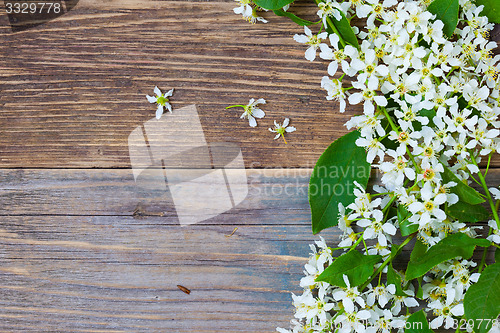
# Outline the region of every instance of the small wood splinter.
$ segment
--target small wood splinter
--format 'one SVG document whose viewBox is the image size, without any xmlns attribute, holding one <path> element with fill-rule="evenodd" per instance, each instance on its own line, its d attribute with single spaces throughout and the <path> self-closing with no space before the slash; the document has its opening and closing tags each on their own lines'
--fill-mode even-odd
<svg viewBox="0 0 500 333">
<path fill-rule="evenodd" d="M 234 234 L 237 230 L 239 228 L 235 227 L 233 231 L 232 230 L 231 234 L 227 235 L 224 236 L 229 237 L 231 237 L 233 234 L 234 236 Z"/>
<path fill-rule="evenodd" d="M 181 285 L 177 285 L 178 288 L 182 291 L 187 294 L 190 294 L 191 292 L 189 289 Z"/>
</svg>

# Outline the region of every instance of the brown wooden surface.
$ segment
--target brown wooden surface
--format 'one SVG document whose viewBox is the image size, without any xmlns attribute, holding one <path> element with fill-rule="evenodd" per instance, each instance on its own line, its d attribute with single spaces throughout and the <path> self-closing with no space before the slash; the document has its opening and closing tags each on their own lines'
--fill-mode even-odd
<svg viewBox="0 0 500 333">
<path fill-rule="evenodd" d="M 341 116 L 335 103 L 326 101 L 319 85 L 327 64 L 303 59 L 304 48 L 293 41 L 292 35 L 303 30 L 289 21 L 266 14 L 271 24 L 249 25 L 232 12 L 234 1 L 189 2 L 185 1 L 83 0 L 69 14 L 27 31 L 11 33 L 6 15 L 0 15 L 0 266 L 0 332 L 272 332 L 277 325 L 287 326 L 293 314 L 290 292 L 300 292 L 298 284 L 312 239 L 306 191 L 310 170 L 321 153 L 335 139 L 346 132 L 343 123 L 360 108 L 350 108 Z M 172 103 L 174 108 L 197 104 L 207 142 L 230 141 L 241 146 L 249 180 L 250 196 L 233 210 L 199 224 L 180 228 L 169 195 L 138 187 L 131 173 L 127 139 L 132 130 L 154 116 L 154 108 L 144 98 L 157 85 L 163 89 L 176 88 Z M 251 97 L 268 99 L 267 115 L 254 130 L 239 118 L 240 110 L 223 110 L 226 105 L 246 103 Z M 273 140 L 267 129 L 274 121 L 288 116 L 298 131 L 288 136 L 289 145 Z M 500 183 L 499 171 L 493 167 L 487 180 L 493 185 Z M 314 12 L 314 7 L 299 3 L 299 13 Z M 323 234 L 331 242 L 338 237 L 335 228 Z M 178 284 L 192 290 L 189 296 L 177 288 Z M 494 158 L 494 167 L 500 166 L 500 159 Z M 284 170 L 264 168 L 302 168 Z"/>
<path fill-rule="evenodd" d="M 83 0 L 66 15 L 33 29 L 11 33 L 6 15 L 0 16 L 0 125 L 0 167 L 46 167 L 99 168 L 130 167 L 127 146 L 127 137 L 133 129 L 154 116 L 154 108 L 144 98 L 157 85 L 163 89 L 176 88 L 172 103 L 174 108 L 194 104 L 198 106 L 207 141 L 226 141 L 238 143 L 242 148 L 247 166 L 255 165 L 279 167 L 312 167 L 319 156 L 332 141 L 346 132 L 344 124 L 352 114 L 359 113 L 361 109 L 352 107 L 344 114 L 340 114 L 336 103 L 325 100 L 325 93 L 320 87 L 320 80 L 326 73 L 326 63 L 306 61 L 303 56 L 305 48 L 293 40 L 292 35 L 303 29 L 285 18 L 273 17 L 269 12 L 270 24 L 250 25 L 232 13 L 233 2 L 138 1 L 111 1 L 107 2 Z M 246 103 L 250 97 L 267 99 L 269 103 L 265 108 L 269 115 L 254 130 L 244 121 L 239 119 L 240 109 L 224 110 L 225 106 Z M 275 119 L 280 121 L 286 116 L 291 118 L 298 131 L 289 137 L 289 146 L 273 140 L 267 129 Z M 299 5 L 299 12 L 315 12 L 313 6 Z M 500 161 L 497 157 L 493 163 L 498 166 Z"/>
</svg>

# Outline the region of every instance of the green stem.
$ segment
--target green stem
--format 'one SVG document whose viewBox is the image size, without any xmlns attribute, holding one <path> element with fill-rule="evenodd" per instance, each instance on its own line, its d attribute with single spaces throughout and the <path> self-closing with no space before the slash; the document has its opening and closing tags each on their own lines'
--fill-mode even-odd
<svg viewBox="0 0 500 333">
<path fill-rule="evenodd" d="M 230 106 L 227 106 L 226 109 L 237 107 L 241 107 L 244 108 L 247 106 L 243 105 L 234 105 Z"/>
<path fill-rule="evenodd" d="M 380 110 L 382 110 L 392 129 L 399 135 L 399 133 L 400 133 L 398 128 L 394 123 L 391 118 L 386 109 L 382 107 L 379 107 Z M 406 150 L 414 166 L 418 173 L 421 173 L 421 170 L 419 166 L 416 162 L 413 155 L 409 150 L 409 149 L 406 145 Z"/>
<path fill-rule="evenodd" d="M 370 277 L 363 285 L 359 288 L 358 289 L 360 292 L 364 290 L 373 279 L 377 277 L 390 262 L 397 256 L 404 246 L 405 246 L 416 236 L 416 232 L 405 239 L 399 246 L 397 250 L 398 251 L 392 252 L 389 256 L 382 264 Z"/>
<path fill-rule="evenodd" d="M 478 268 L 478 272 L 481 273 L 485 265 L 487 254 L 487 249 L 489 248 L 485 248 L 483 251 L 483 252 L 480 264 Z M 488 234 L 489 237 L 491 235 L 493 231 L 492 228 L 490 228 Z"/>
<path fill-rule="evenodd" d="M 498 208 L 495 207 L 495 204 L 492 198 L 487 185 L 484 177 L 480 170 L 478 173 L 478 177 L 482 187 L 485 192 L 487 198 L 495 220 L 500 230 L 500 219 L 498 213 Z M 471 160 L 475 166 L 479 168 L 479 167 L 473 154 L 471 150 L 470 155 L 471 153 Z"/>
<path fill-rule="evenodd" d="M 484 177 L 480 170 L 478 172 L 478 176 L 482 187 L 485 192 L 487 198 L 491 208 L 493 215 L 498 227 L 500 228 L 500 219 L 498 215 L 498 204 L 496 205 L 494 203 L 488 188 Z M 487 253 L 489 247 L 485 247 L 483 251 L 481 262 L 478 268 L 478 272 L 481 273 L 485 265 Z M 471 160 L 475 166 L 479 168 L 473 153 L 474 152 L 470 151 Z M 488 235 L 492 235 L 491 234 L 493 230 L 490 227 Z"/>
<path fill-rule="evenodd" d="M 488 157 L 488 160 L 486 169 L 484 174 L 485 178 L 489 170 L 491 160 L 493 153 L 494 152 L 491 152 Z"/>
</svg>

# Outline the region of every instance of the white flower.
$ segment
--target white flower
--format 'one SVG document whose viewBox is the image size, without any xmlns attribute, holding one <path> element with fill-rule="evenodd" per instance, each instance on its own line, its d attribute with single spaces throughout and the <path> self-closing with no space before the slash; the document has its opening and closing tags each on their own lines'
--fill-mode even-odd
<svg viewBox="0 0 500 333">
<path fill-rule="evenodd" d="M 455 302 L 455 297 L 456 293 L 454 289 L 447 287 L 446 290 L 446 300 L 444 303 L 439 299 L 434 301 L 429 304 L 429 308 L 432 309 L 434 314 L 437 317 L 431 321 L 430 326 L 432 329 L 436 329 L 440 327 L 445 322 L 444 328 L 448 329 L 452 327 L 454 323 L 453 316 L 462 316 L 464 313 L 464 309 L 463 304 Z"/>
<path fill-rule="evenodd" d="M 333 17 L 337 20 L 341 20 L 342 17 L 340 13 L 342 12 L 345 14 L 351 5 L 348 1 L 340 3 L 334 0 L 326 0 L 318 4 L 319 11 L 318 9 L 317 15 L 322 19 L 324 25 L 327 25 L 326 19 L 329 17 Z"/>
<path fill-rule="evenodd" d="M 362 8 L 363 14 L 364 16 L 365 12 L 368 16 L 367 25 L 368 27 L 373 26 L 376 18 L 381 18 L 385 16 L 389 8 L 398 4 L 397 0 L 383 0 L 381 4 L 379 0 L 366 0 L 368 4 L 359 6 Z"/>
<path fill-rule="evenodd" d="M 414 122 L 417 121 L 422 125 L 426 125 L 429 123 L 429 119 L 424 116 L 420 116 L 419 113 L 421 110 L 429 108 L 428 101 L 421 101 L 421 96 L 417 96 L 405 95 L 405 101 L 398 101 L 399 105 L 400 103 L 401 110 L 394 110 L 394 114 L 398 119 L 398 123 L 401 127 L 403 131 L 414 130 Z"/>
<path fill-rule="evenodd" d="M 275 137 L 274 136 L 275 141 L 277 139 L 281 136 L 286 144 L 287 143 L 284 136 L 285 133 L 290 133 L 296 131 L 296 128 L 292 126 L 288 126 L 289 124 L 289 118 L 285 118 L 282 124 L 275 121 L 274 122 L 274 128 L 269 128 L 269 132 L 277 133 Z"/>
<path fill-rule="evenodd" d="M 360 147 L 364 147 L 367 151 L 367 162 L 371 164 L 378 155 L 380 161 L 384 161 L 385 152 L 385 148 L 383 144 L 375 137 L 365 138 L 361 137 L 356 140 L 356 145 Z"/>
<path fill-rule="evenodd" d="M 167 108 L 171 114 L 172 110 L 168 97 L 172 96 L 174 89 L 169 90 L 169 91 L 164 94 L 163 95 L 161 91 L 157 86 L 154 88 L 154 92 L 156 95 L 156 97 L 146 95 L 147 100 L 151 103 L 157 103 L 158 107 L 157 106 L 156 117 L 158 119 L 160 119 L 164 111 L 164 107 Z"/>
<path fill-rule="evenodd" d="M 353 220 L 359 217 L 369 218 L 371 215 L 374 209 L 380 205 L 382 200 L 379 198 L 372 200 L 370 195 L 366 193 L 365 188 L 356 181 L 354 181 L 355 186 L 353 193 L 355 196 L 355 201 L 346 207 L 354 212 L 348 217 L 349 220 Z"/>
<path fill-rule="evenodd" d="M 468 158 L 469 154 L 468 150 L 474 148 L 476 144 L 474 140 L 467 142 L 467 138 L 466 134 L 462 132 L 456 139 L 451 136 L 449 136 L 446 142 L 449 147 L 445 152 L 444 150 L 444 155 L 450 157 L 455 156 L 459 156 L 464 159 Z M 478 172 L 479 170 L 475 165 L 469 164 L 472 169 L 471 172 Z"/>
<path fill-rule="evenodd" d="M 432 186 L 430 182 L 426 182 L 423 187 L 421 191 L 422 202 L 417 201 L 412 203 L 408 206 L 408 210 L 414 214 L 420 214 L 419 223 L 420 226 L 424 226 L 430 222 L 432 217 L 442 220 L 446 219 L 446 215 L 444 211 L 439 208 L 439 206 L 445 203 L 447 199 L 446 194 L 440 193 L 436 195 L 434 191 L 432 190 Z"/>
<path fill-rule="evenodd" d="M 497 188 L 491 187 L 493 188 L 489 188 L 490 193 L 492 194 L 495 200 L 500 200 L 500 190 Z"/>
<path fill-rule="evenodd" d="M 408 166 L 408 162 L 404 156 L 399 155 L 396 151 L 392 150 L 388 150 L 387 154 L 395 159 L 391 162 L 384 162 L 379 165 L 379 169 L 385 173 L 382 177 L 382 181 L 389 189 L 393 190 L 398 187 L 402 186 L 404 182 L 405 176 L 410 180 L 414 180 L 416 176 L 414 169 Z"/>
<path fill-rule="evenodd" d="M 327 76 L 323 76 L 321 83 L 321 87 L 325 89 L 327 92 L 326 100 L 335 100 L 339 102 L 340 107 L 340 111 L 342 114 L 345 110 L 346 104 L 345 100 L 346 96 L 344 91 L 342 87 L 342 82 L 337 79 L 331 79 Z"/>
<path fill-rule="evenodd" d="M 500 130 L 495 128 L 489 129 L 488 124 L 484 118 L 479 118 L 477 126 L 475 126 L 474 130 L 471 134 L 471 137 L 473 137 L 472 141 L 474 145 L 481 144 L 483 148 L 480 152 L 481 155 L 488 155 L 493 150 L 492 147 L 494 145 L 494 141 L 500 134 Z"/>
<path fill-rule="evenodd" d="M 332 60 L 329 65 L 327 71 L 329 75 L 334 76 L 338 69 L 338 65 L 341 64 L 342 70 L 351 76 L 355 74 L 355 72 L 351 72 L 351 68 L 346 60 L 347 56 L 350 56 L 349 51 L 352 50 L 357 50 L 348 44 L 343 50 L 339 45 L 340 43 L 340 39 L 337 34 L 330 34 L 329 37 L 330 43 L 333 48 L 333 50 L 327 45 L 323 43 L 319 45 L 321 51 L 319 55 L 321 59 L 328 60 Z"/>
<path fill-rule="evenodd" d="M 409 290 L 405 290 L 404 292 L 409 296 L 404 296 L 394 295 L 394 304 L 391 310 L 394 315 L 400 314 L 402 306 L 400 305 L 404 304 L 407 307 L 415 307 L 419 306 L 419 304 L 414 297 L 411 296 L 415 296 L 414 295 L 413 291 Z"/>
<path fill-rule="evenodd" d="M 429 20 L 431 20 L 433 16 L 431 13 L 425 10 L 425 11 L 414 2 L 406 2 L 405 8 L 410 14 L 409 18 L 407 22 L 406 29 L 409 33 L 416 31 L 425 35 L 427 34 Z"/>
<path fill-rule="evenodd" d="M 386 309 L 382 310 L 375 308 L 374 311 L 369 312 L 372 314 L 371 323 L 373 324 L 367 327 L 366 333 L 378 333 L 376 332 L 385 333 L 389 333 L 393 331 L 398 328 L 400 329 L 405 326 L 405 321 L 397 317 L 393 317 L 393 313 L 389 310 Z"/>
<path fill-rule="evenodd" d="M 422 173 L 418 174 L 417 177 L 417 181 L 419 181 L 423 180 L 426 182 L 428 182 L 436 184 L 440 184 L 441 180 L 441 175 L 440 175 L 444 170 L 443 165 L 439 162 L 435 162 L 437 163 L 423 163 L 420 165 L 422 168 Z"/>
<path fill-rule="evenodd" d="M 233 9 L 233 12 L 236 14 L 242 14 L 245 19 L 252 16 L 252 10 L 253 10 L 251 6 L 251 0 L 234 0 L 240 4 L 240 6 Z"/>
<path fill-rule="evenodd" d="M 391 82 L 387 79 L 382 85 L 381 90 L 383 94 L 394 93 L 390 95 L 394 100 L 398 100 L 407 94 L 411 91 L 416 91 L 418 88 L 418 84 L 420 80 L 419 74 L 415 72 L 409 75 L 405 73 L 403 75 L 399 75 L 392 72 L 390 74 L 391 78 Z"/>
<path fill-rule="evenodd" d="M 340 333 L 349 333 L 353 331 L 353 330 L 358 333 L 364 333 L 366 330 L 365 324 L 367 320 L 371 318 L 371 312 L 366 310 L 362 310 L 360 311 L 346 314 L 344 313 L 336 317 L 334 321 L 335 325 L 340 328 L 335 332 Z"/>
<path fill-rule="evenodd" d="M 233 9 L 234 14 L 241 14 L 243 18 L 244 19 L 248 21 L 250 23 L 254 24 L 258 21 L 265 23 L 269 22 L 268 21 L 262 17 L 258 16 L 256 12 L 256 8 L 251 7 L 252 1 L 248 0 L 234 0 L 240 3 L 240 6 Z"/>
<path fill-rule="evenodd" d="M 365 228 L 363 235 L 365 239 L 372 239 L 377 238 L 378 242 L 381 246 L 387 246 L 388 242 L 386 241 L 391 240 L 391 236 L 395 235 L 397 229 L 389 222 L 383 222 L 384 214 L 379 210 L 374 210 L 372 213 L 373 219 L 362 219 L 357 221 L 357 225 Z"/>
<path fill-rule="evenodd" d="M 488 236 L 487 239 L 488 240 L 497 244 L 500 244 L 500 231 L 498 226 L 495 220 L 489 220 L 488 225 L 491 229 L 492 234 Z"/>
<path fill-rule="evenodd" d="M 385 77 L 389 75 L 389 70 L 387 66 L 382 64 L 378 64 L 378 60 L 375 53 L 374 49 L 368 47 L 369 43 L 365 41 L 361 46 L 364 47 L 363 54 L 363 58 L 356 57 L 351 61 L 350 66 L 358 72 L 362 72 L 357 79 L 360 81 L 364 81 L 373 75 L 380 77 Z M 377 82 L 377 86 L 375 89 L 379 88 Z"/>
<path fill-rule="evenodd" d="M 365 305 L 365 300 L 361 297 L 357 287 L 351 287 L 348 277 L 344 273 L 343 278 L 347 288 L 340 288 L 332 293 L 333 298 L 338 301 L 342 301 L 343 307 L 347 313 L 352 313 L 355 311 L 355 307 L 354 302 L 355 302 L 362 307 L 366 306 Z"/>
<path fill-rule="evenodd" d="M 381 121 L 386 118 L 382 114 L 377 115 L 371 114 L 366 115 L 362 115 L 353 117 L 344 125 L 349 129 L 354 127 L 360 130 L 362 137 L 371 137 L 377 134 L 381 137 L 385 135 L 385 131 L 383 127 Z"/>
<path fill-rule="evenodd" d="M 464 99 L 468 102 L 469 106 L 471 106 L 479 110 L 487 112 L 491 109 L 487 104 L 486 101 L 490 94 L 490 89 L 486 86 L 479 87 L 479 84 L 477 80 L 473 79 L 466 84 L 463 89 L 463 95 Z"/>
<path fill-rule="evenodd" d="M 258 107 L 259 104 L 265 104 L 266 102 L 263 98 L 256 100 L 252 98 L 251 97 L 248 104 L 246 105 L 234 105 L 226 107 L 226 109 L 236 107 L 242 107 L 245 111 L 241 114 L 240 119 L 242 119 L 247 118 L 251 127 L 255 127 L 257 126 L 257 122 L 255 118 L 262 118 L 265 116 L 265 112 Z"/>
<path fill-rule="evenodd" d="M 327 38 L 328 34 L 327 32 L 323 32 L 316 35 L 313 35 L 310 29 L 306 26 L 304 26 L 305 35 L 295 34 L 293 38 L 296 42 L 306 44 L 310 46 L 305 53 L 305 58 L 310 61 L 313 61 L 316 57 L 316 51 L 322 44 L 327 47 L 327 45 L 321 42 L 321 40 Z"/>
<path fill-rule="evenodd" d="M 387 99 L 383 96 L 377 96 L 376 90 L 378 89 L 379 85 L 379 80 L 375 76 L 371 76 L 368 80 L 368 84 L 366 86 L 364 82 L 357 81 L 352 83 L 353 87 L 357 89 L 361 90 L 361 92 L 355 93 L 349 96 L 349 102 L 353 105 L 358 104 L 362 101 L 364 101 L 364 112 L 367 114 L 374 114 L 375 108 L 374 103 L 379 106 L 383 107 L 387 105 Z"/>
<path fill-rule="evenodd" d="M 413 147 L 415 150 L 418 145 L 418 141 L 416 141 L 422 137 L 422 132 L 415 131 L 410 128 L 406 129 L 408 130 L 404 130 L 398 133 L 392 130 L 389 134 L 389 139 L 396 142 L 396 141 L 400 144 L 396 149 L 396 153 L 402 156 L 406 154 L 406 150 L 408 146 Z"/>
<path fill-rule="evenodd" d="M 394 284 L 390 284 L 386 286 L 382 284 L 371 289 L 371 285 L 370 287 L 371 291 L 370 289 L 368 296 L 367 297 L 367 301 L 368 305 L 373 306 L 371 305 L 375 304 L 375 300 L 378 300 L 378 304 L 383 308 L 394 296 L 396 292 L 396 288 Z"/>
</svg>

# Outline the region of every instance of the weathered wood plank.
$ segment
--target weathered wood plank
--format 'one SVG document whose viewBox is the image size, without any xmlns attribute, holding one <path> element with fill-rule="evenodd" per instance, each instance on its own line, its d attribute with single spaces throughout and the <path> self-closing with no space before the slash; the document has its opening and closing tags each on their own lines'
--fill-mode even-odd
<svg viewBox="0 0 500 333">
<path fill-rule="evenodd" d="M 130 167 L 127 138 L 133 129 L 153 117 L 155 109 L 143 98 L 156 84 L 163 89 L 177 88 L 171 104 L 176 108 L 196 103 L 208 142 L 227 141 L 239 144 L 242 148 L 247 166 L 312 167 L 319 156 L 332 141 L 346 132 L 343 126 L 350 115 L 361 112 L 356 106 L 343 115 L 337 113 L 338 104 L 324 100 L 325 95 L 319 86 L 321 77 L 326 74 L 326 64 L 321 62 L 310 63 L 303 58 L 304 48 L 293 41 L 292 36 L 303 29 L 285 18 L 272 17 L 272 24 L 250 25 L 232 13 L 234 2 L 131 1 L 82 1 L 69 13 L 55 20 L 27 31 L 12 33 L 9 29 L 6 15 L 0 16 L 0 92 L 0 167 L 93 168 Z M 255 130 L 239 118 L 239 110 L 223 110 L 226 105 L 245 103 L 250 97 L 262 97 L 268 99 L 267 116 Z M 289 135 L 289 145 L 273 139 L 267 129 L 275 119 L 280 120 L 288 116 L 299 131 Z M 297 11 L 314 13 L 313 5 L 301 5 Z M 499 158 L 495 156 L 494 165 L 499 166 Z"/>
<path fill-rule="evenodd" d="M 74 10 L 59 19 L 27 31 L 10 33 L 3 16 L 0 32 L 0 56 L 2 60 L 0 72 L 0 126 L 4 129 L 0 134 L 1 167 L 61 167 L 98 168 L 130 167 L 126 140 L 132 130 L 154 116 L 154 108 L 144 98 L 156 84 L 163 89 L 176 88 L 172 103 L 174 108 L 197 103 L 207 142 L 227 141 L 241 144 L 247 166 L 258 163 L 264 166 L 312 166 L 323 150 L 337 137 L 346 132 L 342 125 L 347 119 L 345 115 L 339 115 L 333 102 L 327 102 L 319 86 L 321 78 L 326 73 L 326 64 L 303 60 L 304 49 L 294 42 L 292 36 L 303 29 L 282 18 L 277 18 L 272 25 L 250 25 L 232 13 L 234 3 L 155 2 L 154 8 L 130 10 L 82 1 Z M 246 103 L 250 97 L 264 97 L 270 102 L 265 109 L 268 115 L 255 130 L 246 122 L 239 119 L 240 110 L 224 110 L 226 105 Z M 287 115 L 299 130 L 289 137 L 289 146 L 274 140 L 267 130 L 275 119 L 282 121 Z M 143 6 L 141 2 L 133 2 L 135 8 Z"/>
<path fill-rule="evenodd" d="M 0 169 L 0 215 L 73 215 L 94 216 L 99 215 L 134 216 L 138 219 L 145 215 L 160 214 L 165 224 L 178 224 L 175 208 L 169 193 L 165 186 L 154 186 L 164 180 L 152 176 L 148 182 L 142 183 L 140 179 L 135 183 L 131 170 L 127 169 L 76 170 L 72 169 L 37 169 L 33 170 L 21 169 Z M 226 170 L 227 174 L 246 172 L 248 179 L 248 197 L 228 214 L 223 214 L 216 219 L 216 223 L 258 224 L 275 223 L 276 216 L 289 211 L 280 223 L 289 224 L 303 223 L 309 219 L 307 188 L 311 169 L 273 170 L 236 170 Z M 199 170 L 173 170 L 174 175 L 190 174 Z M 241 217 L 235 221 L 235 216 Z"/>
<path fill-rule="evenodd" d="M 271 332 L 276 325 L 287 325 L 291 312 L 290 291 L 299 291 L 298 284 L 310 241 L 314 240 L 307 225 L 297 226 L 240 226 L 230 238 L 232 227 L 195 225 L 184 227 L 164 224 L 163 219 L 154 216 L 140 221 L 129 217 L 46 217 L 3 217 L 0 233 L 0 330 L 33 331 L 83 331 L 106 330 L 144 332 L 158 331 L 165 332 Z M 188 296 L 177 288 L 177 283 L 192 290 Z"/>
<path fill-rule="evenodd" d="M 134 216 L 138 219 L 145 215 L 162 215 L 165 224 L 178 224 L 174 203 L 168 190 L 163 184 L 156 186 L 165 179 L 152 176 L 145 181 L 139 180 L 135 182 L 131 170 L 127 169 L 14 169 L 0 169 L 0 215 L 34 216 L 45 215 L 96 216 L 102 215 L 113 216 Z M 279 223 L 288 224 L 301 224 L 309 220 L 309 209 L 307 195 L 308 185 L 311 169 L 252 169 L 242 170 L 235 169 L 226 171 L 229 175 L 247 172 L 248 196 L 232 210 L 206 222 L 220 224 L 274 224 L 277 215 L 283 217 Z M 498 186 L 500 182 L 500 170 L 491 168 L 486 178 L 491 186 Z M 198 170 L 177 169 L 167 171 L 173 178 L 198 172 Z M 376 181 L 377 175 L 374 171 L 371 181 Z M 201 190 L 206 187 L 200 185 Z M 235 216 L 241 217 L 235 220 Z"/>
</svg>

